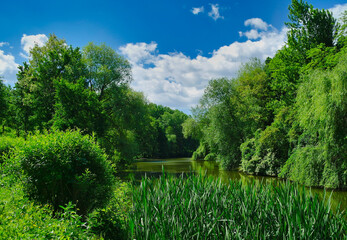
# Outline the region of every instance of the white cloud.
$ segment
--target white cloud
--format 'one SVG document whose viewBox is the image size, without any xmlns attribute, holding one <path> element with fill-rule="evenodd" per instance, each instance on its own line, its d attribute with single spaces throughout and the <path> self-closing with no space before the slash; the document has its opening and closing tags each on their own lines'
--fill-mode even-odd
<svg viewBox="0 0 347 240">
<path fill-rule="evenodd" d="M 0 50 L 0 76 L 3 77 L 5 83 L 8 84 L 13 84 L 16 80 L 16 76 L 18 65 L 15 61 L 15 60 L 14 56 L 10 54 L 6 54 L 3 50 Z M 4 46 L 5 45 L 10 45 L 7 43 L 0 42 L 0 47 Z"/>
<path fill-rule="evenodd" d="M 22 49 L 23 49 L 25 53 L 20 53 L 21 56 L 25 58 L 28 58 L 30 53 L 30 50 L 36 45 L 42 47 L 48 39 L 48 38 L 45 34 L 29 35 L 23 34 L 23 38 L 22 36 L 21 41 Z"/>
<path fill-rule="evenodd" d="M 257 32 L 259 31 L 255 29 L 251 29 L 250 31 L 244 32 L 239 32 L 240 37 L 245 36 L 249 39 L 252 40 L 253 40 L 257 39 L 261 37 L 261 33 Z"/>
<path fill-rule="evenodd" d="M 244 23 L 245 26 L 250 26 L 256 29 L 258 29 L 266 31 L 268 29 L 269 25 L 261 19 L 259 18 L 253 18 L 246 20 Z"/>
<path fill-rule="evenodd" d="M 216 21 L 216 20 L 220 19 L 224 19 L 224 17 L 220 15 L 219 10 L 219 5 L 217 4 L 211 4 L 211 10 L 208 14 L 208 16 L 209 16 Z"/>
<path fill-rule="evenodd" d="M 9 45 L 9 43 L 7 42 L 0 42 L 0 47 L 7 45 Z"/>
<path fill-rule="evenodd" d="M 240 65 L 253 57 L 257 57 L 263 60 L 274 55 L 284 44 L 287 30 L 284 27 L 280 32 L 272 27 L 270 31 L 262 32 L 259 36 L 260 40 L 254 41 L 248 40 L 244 42 L 234 42 L 229 45 L 223 46 L 213 52 L 211 56 L 207 57 L 199 55 L 195 58 L 191 58 L 179 52 L 168 54 L 159 54 L 155 43 L 130 43 L 120 48 L 121 53 L 128 58 L 132 65 L 133 76 L 134 80 L 131 86 L 138 91 L 143 91 L 152 102 L 165 105 L 174 108 L 189 108 L 196 105 L 201 97 L 210 79 L 224 77 L 235 77 Z"/>
<path fill-rule="evenodd" d="M 200 14 L 198 13 L 203 13 L 204 11 L 204 6 L 200 6 L 202 7 L 192 8 L 191 12 L 195 15 Z"/>
<path fill-rule="evenodd" d="M 338 19 L 340 18 L 342 13 L 347 10 L 347 3 L 345 4 L 338 4 L 333 7 L 328 9 L 330 11 L 333 13 L 334 18 Z"/>
</svg>

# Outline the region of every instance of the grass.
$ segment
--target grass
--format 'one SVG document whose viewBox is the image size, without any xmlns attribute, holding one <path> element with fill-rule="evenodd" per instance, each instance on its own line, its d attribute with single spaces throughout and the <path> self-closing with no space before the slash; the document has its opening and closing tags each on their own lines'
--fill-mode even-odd
<svg viewBox="0 0 347 240">
<path fill-rule="evenodd" d="M 222 184 L 220 180 L 200 176 L 190 175 L 186 177 L 175 177 L 164 175 L 158 179 L 142 179 L 140 186 L 133 188 L 133 209 L 129 216 L 130 239 L 346 239 L 347 223 L 344 217 L 344 213 L 338 210 L 333 214 L 328 204 L 319 200 L 317 195 L 312 196 L 296 185 L 289 183 L 278 186 L 253 184 L 244 186 L 239 182 L 230 181 L 229 184 Z"/>
</svg>

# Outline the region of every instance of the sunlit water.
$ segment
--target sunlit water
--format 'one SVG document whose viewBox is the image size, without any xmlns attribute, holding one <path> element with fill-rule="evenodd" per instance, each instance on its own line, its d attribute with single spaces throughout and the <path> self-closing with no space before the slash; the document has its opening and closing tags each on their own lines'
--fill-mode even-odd
<svg viewBox="0 0 347 240">
<path fill-rule="evenodd" d="M 266 177 L 247 175 L 237 171 L 231 171 L 221 170 L 216 162 L 212 161 L 194 161 L 189 158 L 177 158 L 173 159 L 149 159 L 137 161 L 133 163 L 130 169 L 121 174 L 121 178 L 129 180 L 132 175 L 136 180 L 140 180 L 145 175 L 149 177 L 159 177 L 162 173 L 163 167 L 166 173 L 178 175 L 191 172 L 200 173 L 204 175 L 216 177 L 220 178 L 223 182 L 228 183 L 229 180 L 238 180 L 245 184 L 249 184 L 253 182 L 256 184 L 279 184 L 285 181 L 274 177 Z M 347 211 L 347 191 L 331 190 L 326 190 L 327 197 L 331 196 L 332 209 L 336 209 L 339 204 L 341 204 L 341 210 Z M 307 192 L 311 192 L 319 195 L 322 199 L 325 193 L 324 189 L 316 188 L 306 188 Z"/>
</svg>

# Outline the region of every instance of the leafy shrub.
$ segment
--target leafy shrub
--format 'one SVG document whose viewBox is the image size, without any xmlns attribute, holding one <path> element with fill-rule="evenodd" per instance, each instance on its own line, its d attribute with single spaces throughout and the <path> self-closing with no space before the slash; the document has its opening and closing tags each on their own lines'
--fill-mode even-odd
<svg viewBox="0 0 347 240">
<path fill-rule="evenodd" d="M 269 175 L 275 176 L 279 173 L 280 169 L 284 164 L 288 157 L 288 143 L 286 133 L 280 129 L 271 125 L 251 139 L 242 144 L 240 148 L 242 153 L 242 159 L 241 164 L 243 171 L 250 174 Z"/>
<path fill-rule="evenodd" d="M 108 201 L 112 192 L 113 179 L 112 170 L 103 152 L 95 143 L 93 138 L 88 136 L 84 136 L 78 131 L 70 131 L 64 132 L 54 131 L 54 132 L 30 136 L 25 144 L 16 155 L 16 159 L 20 164 L 23 171 L 25 180 L 24 184 L 27 195 L 36 201 L 44 204 L 48 203 L 52 205 L 55 211 L 59 210 L 59 206 L 71 202 L 77 206 L 81 214 L 85 214 L 90 211 L 98 207 L 103 207 Z"/>
<path fill-rule="evenodd" d="M 100 236 L 106 239 L 127 239 L 127 215 L 130 210 L 132 205 L 131 200 L 130 194 L 131 190 L 129 184 L 125 182 L 117 182 L 116 184 L 117 186 L 113 196 L 110 202 L 105 208 L 97 209 L 89 215 L 88 223 L 91 228 L 91 231 Z"/>
<path fill-rule="evenodd" d="M 240 147 L 242 155 L 241 166 L 243 171 L 249 174 L 277 176 L 288 158 L 288 156 L 290 149 L 290 143 L 294 141 L 293 139 L 296 132 L 292 128 L 294 117 L 294 111 L 290 110 L 287 108 L 283 108 L 276 116 L 274 122 L 263 131 L 259 130 L 256 132 L 254 137 L 245 141 Z"/>
<path fill-rule="evenodd" d="M 304 188 L 300 189 L 297 185 L 287 183 L 279 186 L 267 185 L 258 185 L 253 184 L 244 186 L 239 182 L 230 181 L 229 184 L 223 184 L 218 180 L 193 175 L 177 178 L 165 175 L 158 179 L 142 179 L 140 187 L 133 190 L 133 210 L 129 217 L 130 239 L 342 239 L 346 238 L 347 223 L 343 214 L 338 209 L 335 215 L 331 212 L 329 204 L 319 201 L 318 196 L 306 193 Z"/>
<path fill-rule="evenodd" d="M 14 138 L 6 136 L 1 136 L 0 139 L 0 162 L 1 164 L 4 160 L 16 146 L 19 146 L 23 141 L 23 139 L 19 138 Z"/>
<path fill-rule="evenodd" d="M 0 239 L 97 239 L 98 237 L 89 232 L 86 224 L 76 212 L 74 206 L 71 204 L 67 204 L 60 213 L 58 213 L 53 217 L 52 210 L 48 205 L 40 206 L 27 199 L 24 195 L 21 187 L 18 183 L 11 187 L 2 187 L 0 193 Z"/>
<path fill-rule="evenodd" d="M 218 156 L 214 153 L 210 153 L 206 155 L 204 159 L 204 160 L 209 161 L 215 161 L 217 157 Z"/>
<path fill-rule="evenodd" d="M 206 143 L 202 141 L 201 141 L 199 146 L 196 151 L 193 152 L 192 159 L 195 160 L 201 160 L 205 158 L 208 153 L 208 147 Z"/>
</svg>

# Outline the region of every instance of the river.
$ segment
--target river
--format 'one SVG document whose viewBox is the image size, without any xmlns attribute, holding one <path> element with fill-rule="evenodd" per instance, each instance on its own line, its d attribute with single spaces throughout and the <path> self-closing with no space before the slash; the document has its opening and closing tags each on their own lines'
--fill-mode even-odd
<svg viewBox="0 0 347 240">
<path fill-rule="evenodd" d="M 131 174 L 137 181 L 146 175 L 149 177 L 158 177 L 161 175 L 163 166 L 166 173 L 174 174 L 178 175 L 182 173 L 197 172 L 209 176 L 217 177 L 226 183 L 230 180 L 237 180 L 242 181 L 243 184 L 248 184 L 254 182 L 257 184 L 279 184 L 285 181 L 278 178 L 247 175 L 237 171 L 231 171 L 221 170 L 216 162 L 212 161 L 196 161 L 189 158 L 175 158 L 173 159 L 149 159 L 137 161 L 131 165 L 130 169 L 121 174 L 121 178 L 126 179 L 130 178 Z M 347 211 L 347 191 L 333 190 L 326 190 L 327 197 L 331 195 L 331 200 L 332 208 L 336 209 L 339 204 L 341 204 L 341 210 Z M 310 189 L 313 194 L 318 194 L 320 198 L 324 198 L 324 189 L 318 188 L 306 188 L 308 193 Z"/>
</svg>

